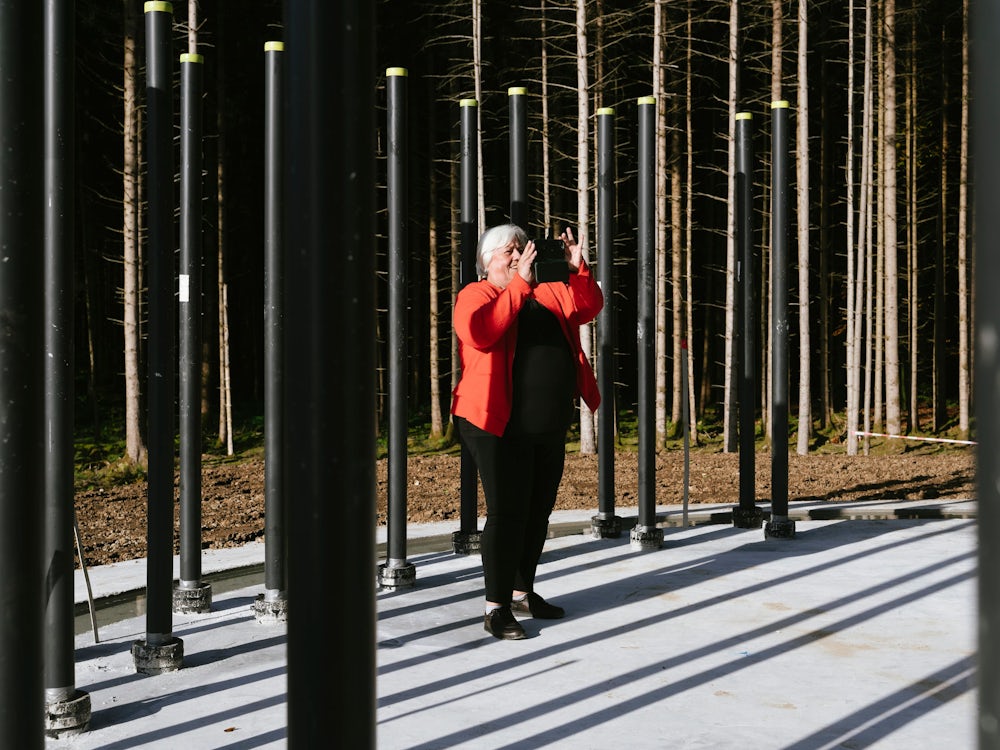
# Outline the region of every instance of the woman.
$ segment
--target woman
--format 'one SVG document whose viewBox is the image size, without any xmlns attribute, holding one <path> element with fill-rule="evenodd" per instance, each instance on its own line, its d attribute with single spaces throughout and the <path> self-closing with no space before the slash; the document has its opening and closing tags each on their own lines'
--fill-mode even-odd
<svg viewBox="0 0 1000 750">
<path fill-rule="evenodd" d="M 477 270 L 481 280 L 463 287 L 455 303 L 454 317 L 463 373 L 454 391 L 452 407 L 461 440 L 477 465 L 486 501 L 487 520 L 480 540 L 486 592 L 485 630 L 499 639 L 524 639 L 525 633 L 513 612 L 549 619 L 563 617 L 564 610 L 546 601 L 534 591 L 534 579 L 564 467 L 566 432 L 574 417 L 576 397 L 580 396 L 593 411 L 601 401 L 594 374 L 581 348 L 579 326 L 592 320 L 603 306 L 603 296 L 582 255 L 582 249 L 569 229 L 560 235 L 570 273 L 568 282 L 536 283 L 533 265 L 537 257 L 535 245 L 519 226 L 508 224 L 490 228 L 481 236 L 477 253 Z"/>
</svg>

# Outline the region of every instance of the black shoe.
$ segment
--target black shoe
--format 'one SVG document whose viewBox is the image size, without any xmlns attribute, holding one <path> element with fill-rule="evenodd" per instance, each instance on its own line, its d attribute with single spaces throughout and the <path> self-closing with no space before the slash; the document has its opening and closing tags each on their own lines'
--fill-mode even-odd
<svg viewBox="0 0 1000 750">
<path fill-rule="evenodd" d="M 512 611 L 530 614 L 532 617 L 542 619 L 558 619 L 563 618 L 566 611 L 562 608 L 547 602 L 540 596 L 533 592 L 529 592 L 524 599 L 513 601 L 511 605 Z"/>
<path fill-rule="evenodd" d="M 527 638 L 524 629 L 515 619 L 509 606 L 502 606 L 493 610 L 484 616 L 484 629 L 496 638 L 507 640 L 514 640 Z"/>
</svg>

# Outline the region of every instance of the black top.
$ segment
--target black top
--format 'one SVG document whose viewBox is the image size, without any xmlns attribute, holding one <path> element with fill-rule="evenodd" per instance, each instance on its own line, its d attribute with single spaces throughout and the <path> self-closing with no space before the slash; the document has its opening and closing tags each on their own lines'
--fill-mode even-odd
<svg viewBox="0 0 1000 750">
<path fill-rule="evenodd" d="M 575 368 L 571 348 L 555 315 L 534 299 L 530 298 L 519 313 L 517 341 L 513 366 L 513 398 L 511 419 L 506 434 L 538 433 L 567 430 L 574 417 Z"/>
</svg>

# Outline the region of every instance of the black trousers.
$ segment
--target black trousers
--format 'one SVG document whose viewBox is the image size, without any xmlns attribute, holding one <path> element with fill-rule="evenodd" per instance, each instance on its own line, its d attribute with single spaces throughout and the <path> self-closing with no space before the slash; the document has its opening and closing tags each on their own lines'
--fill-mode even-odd
<svg viewBox="0 0 1000 750">
<path fill-rule="evenodd" d="M 481 536 L 481 550 L 484 572 L 486 600 L 507 605 L 511 600 L 513 590 L 533 591 L 536 570 L 548 531 L 548 520 L 554 506 L 565 463 L 565 431 L 498 437 L 480 429 L 459 416 L 456 420 L 460 438 L 476 464 L 482 484 L 487 510 L 487 520 Z"/>
</svg>

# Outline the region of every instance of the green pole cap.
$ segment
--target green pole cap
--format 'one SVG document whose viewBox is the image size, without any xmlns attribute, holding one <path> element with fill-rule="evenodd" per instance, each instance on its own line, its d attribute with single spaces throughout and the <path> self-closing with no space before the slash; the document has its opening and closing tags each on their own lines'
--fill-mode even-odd
<svg viewBox="0 0 1000 750">
<path fill-rule="evenodd" d="M 598 116 L 605 115 L 614 115 L 614 109 L 610 107 L 603 107 L 598 109 L 596 113 Z"/>
<path fill-rule="evenodd" d="M 408 75 L 408 72 L 406 68 L 398 67 L 391 67 L 386 69 L 386 76 L 402 76 L 404 77 Z"/>
<path fill-rule="evenodd" d="M 777 101 L 772 101 L 771 106 L 772 109 L 788 108 L 790 103 L 786 100 L 779 100 Z"/>
<path fill-rule="evenodd" d="M 151 12 L 164 12 L 172 14 L 173 10 L 172 3 L 158 0 L 151 0 L 144 3 L 144 12 L 148 13 Z"/>
<path fill-rule="evenodd" d="M 461 107 L 478 107 L 478 101 L 472 97 L 467 99 L 462 99 L 459 103 Z"/>
<path fill-rule="evenodd" d="M 284 51 L 284 41 L 269 41 L 264 43 L 264 52 L 280 52 Z"/>
<path fill-rule="evenodd" d="M 527 91 L 525 87 L 508 87 L 508 96 L 522 95 L 526 95 Z"/>
<path fill-rule="evenodd" d="M 648 105 L 656 103 L 656 98 L 653 96 L 646 96 L 638 98 L 637 103 L 640 105 Z"/>
<path fill-rule="evenodd" d="M 735 120 L 752 120 L 752 114 L 748 112 L 740 112 L 735 114 Z"/>
<path fill-rule="evenodd" d="M 180 56 L 180 63 L 196 63 L 200 64 L 204 62 L 204 58 L 202 55 L 194 53 L 182 53 Z"/>
</svg>

